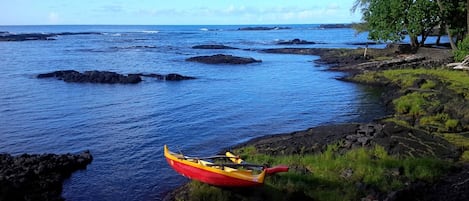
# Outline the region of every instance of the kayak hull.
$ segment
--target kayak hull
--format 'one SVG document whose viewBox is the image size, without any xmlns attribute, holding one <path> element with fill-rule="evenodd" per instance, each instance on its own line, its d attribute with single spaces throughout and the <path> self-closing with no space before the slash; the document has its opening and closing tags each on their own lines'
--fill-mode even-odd
<svg viewBox="0 0 469 201">
<path fill-rule="evenodd" d="M 244 187 L 259 186 L 263 184 L 266 172 L 264 169 L 260 174 L 255 174 L 250 170 L 236 169 L 227 167 L 213 166 L 215 164 L 205 161 L 201 160 L 187 159 L 183 155 L 174 153 L 169 151 L 165 144 L 164 150 L 166 159 L 168 163 L 175 171 L 184 176 L 190 179 L 196 180 L 205 183 L 216 186 L 233 187 Z"/>
</svg>

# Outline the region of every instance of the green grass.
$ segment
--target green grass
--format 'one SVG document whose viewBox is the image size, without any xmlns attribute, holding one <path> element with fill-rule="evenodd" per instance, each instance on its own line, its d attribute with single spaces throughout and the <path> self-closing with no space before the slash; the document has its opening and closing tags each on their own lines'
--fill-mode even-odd
<svg viewBox="0 0 469 201">
<path fill-rule="evenodd" d="M 392 101 L 396 113 L 394 116 L 395 121 L 404 126 L 410 126 L 424 129 L 433 132 L 459 132 L 469 130 L 469 125 L 466 123 L 469 122 L 469 108 L 465 102 L 469 100 L 469 73 L 464 71 L 459 71 L 439 69 L 425 69 L 404 69 L 369 72 L 358 75 L 353 78 L 356 81 L 364 83 L 381 84 L 385 85 L 389 84 L 396 86 L 400 89 L 401 96 Z"/>
<path fill-rule="evenodd" d="M 374 83 L 378 80 L 385 78 L 390 82 L 395 84 L 399 86 L 403 89 L 410 88 L 419 77 L 420 75 L 424 75 L 434 77 L 438 79 L 442 80 L 449 85 L 449 88 L 464 96 L 465 98 L 469 98 L 469 88 L 468 90 L 469 82 L 469 76 L 468 72 L 463 71 L 459 71 L 439 69 L 427 69 L 421 68 L 419 69 L 406 69 L 388 70 L 376 72 L 374 71 L 367 72 L 356 76 L 354 80 L 365 83 Z M 427 83 L 425 83 L 420 87 L 423 89 L 432 89 L 437 84 L 433 81 L 427 79 Z"/>
<path fill-rule="evenodd" d="M 285 164 L 290 167 L 290 171 L 267 177 L 265 186 L 257 189 L 263 199 L 272 200 L 289 200 L 289 196 L 300 194 L 315 200 L 356 200 L 367 195 L 367 190 L 374 189 L 383 192 L 387 192 L 403 188 L 406 182 L 410 182 L 418 180 L 433 181 L 445 172 L 449 167 L 449 163 L 437 159 L 427 158 L 399 158 L 389 155 L 384 148 L 377 146 L 372 149 L 361 148 L 352 150 L 343 154 L 337 153 L 337 146 L 330 146 L 321 154 L 278 156 L 273 156 L 257 153 L 253 146 L 235 151 L 251 163 Z M 230 198 L 229 200 L 249 200 L 249 198 L 241 198 L 235 193 L 196 182 L 191 182 L 192 190 L 189 196 L 195 200 L 223 200 L 222 196 Z M 366 188 L 360 188 L 356 186 L 366 186 Z M 278 197 L 268 197 L 273 194 Z"/>
<path fill-rule="evenodd" d="M 407 114 L 413 116 L 417 116 L 426 114 L 424 109 L 427 102 L 424 94 L 416 92 L 412 92 L 414 93 L 407 94 L 396 99 L 392 101 L 395 106 L 395 109 L 398 114 Z"/>
<path fill-rule="evenodd" d="M 460 158 L 460 161 L 465 162 L 469 162 L 469 138 L 459 134 L 443 134 L 443 137 L 448 141 L 456 146 L 462 150 L 463 152 Z"/>
<path fill-rule="evenodd" d="M 390 155 L 381 147 L 377 146 L 371 149 L 360 148 L 349 151 L 343 154 L 338 154 L 338 146 L 330 145 L 323 153 L 319 154 L 276 156 L 272 156 L 259 153 L 253 145 L 235 151 L 243 158 L 251 163 L 278 165 L 276 164 L 287 164 L 291 171 L 267 177 L 264 187 L 249 189 L 224 189 L 210 186 L 197 182 L 191 182 L 189 194 L 185 200 L 305 200 L 304 196 L 318 201 L 353 200 L 359 200 L 373 191 L 389 192 L 405 187 L 407 183 L 420 180 L 427 181 L 433 181 L 446 172 L 453 163 L 433 158 L 400 158 Z M 402 96 L 392 101 L 396 112 L 394 117 L 386 120 L 408 127 L 414 126 L 425 129 L 439 132 L 447 140 L 462 150 L 460 161 L 469 162 L 469 137 L 462 135 L 448 133 L 462 128 L 469 129 L 468 121 L 469 117 L 469 107 L 462 106 L 469 98 L 469 72 L 437 69 L 403 69 L 364 73 L 354 77 L 355 81 L 371 84 L 390 84 L 399 87 Z M 446 92 L 451 94 L 448 99 Z M 453 108 L 458 104 L 459 108 Z"/>
<path fill-rule="evenodd" d="M 461 156 L 460 161 L 465 162 L 469 162 L 469 151 L 464 151 Z"/>
<path fill-rule="evenodd" d="M 446 140 L 459 147 L 465 149 L 469 150 L 469 137 L 466 137 L 462 135 L 456 134 L 443 134 L 443 136 Z"/>
<path fill-rule="evenodd" d="M 389 70 L 381 72 L 378 76 L 383 76 L 395 83 L 401 86 L 401 88 L 407 88 L 411 87 L 414 82 L 418 79 L 420 75 L 424 75 L 434 77 L 442 81 L 447 84 L 449 89 L 454 91 L 469 100 L 469 76 L 468 72 L 463 71 L 459 71 L 438 69 L 425 69 L 411 69 Z M 424 84 L 422 88 L 427 88 L 430 86 L 424 86 Z M 430 83 L 426 85 L 433 85 Z"/>
<path fill-rule="evenodd" d="M 451 119 L 449 115 L 445 113 L 437 113 L 439 114 L 424 116 L 420 118 L 420 125 L 424 125 L 429 126 L 434 128 L 438 128 L 437 131 L 442 132 L 454 130 L 458 125 L 459 124 L 459 120 L 455 119 Z"/>
</svg>

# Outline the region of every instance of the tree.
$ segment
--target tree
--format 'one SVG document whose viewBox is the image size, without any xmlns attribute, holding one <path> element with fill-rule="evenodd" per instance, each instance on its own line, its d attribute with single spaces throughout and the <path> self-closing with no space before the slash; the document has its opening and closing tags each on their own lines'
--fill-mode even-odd
<svg viewBox="0 0 469 201">
<path fill-rule="evenodd" d="M 361 12 L 364 13 L 368 6 L 370 2 L 370 0 L 355 0 L 355 1 L 351 9 L 352 12 L 356 12 L 358 8 L 361 8 Z"/>
<path fill-rule="evenodd" d="M 407 24 L 405 24 L 405 28 L 409 35 L 411 41 L 411 45 L 414 47 L 419 46 L 423 46 L 425 41 L 429 34 L 433 32 L 434 28 L 440 24 L 439 10 L 438 6 L 435 1 L 423 0 L 415 0 L 409 3 L 409 5 L 406 17 L 407 17 Z M 421 42 L 418 41 L 418 36 L 422 37 L 421 38 Z"/>
<path fill-rule="evenodd" d="M 442 20 L 442 26 L 444 27 L 447 34 L 450 40 L 451 46 L 453 50 L 457 49 L 456 43 L 461 42 L 466 34 L 469 33 L 469 15 L 467 9 L 469 6 L 469 1 L 459 0 L 437 0 L 438 5 L 440 10 L 440 16 Z"/>
<path fill-rule="evenodd" d="M 363 20 L 368 23 L 369 33 L 369 38 L 373 40 L 382 41 L 392 41 L 396 42 L 404 39 L 406 34 L 409 34 L 410 42 L 412 47 L 418 47 L 423 45 L 429 34 L 433 29 L 436 26 L 441 22 L 438 13 L 438 6 L 435 1 L 427 0 L 369 0 L 367 3 L 358 5 L 364 5 L 368 8 L 362 8 Z M 418 41 L 418 36 L 421 36 L 421 41 Z"/>
<path fill-rule="evenodd" d="M 457 47 L 454 41 L 453 40 L 452 32 L 450 30 L 449 26 L 447 25 L 448 21 L 448 18 L 444 17 L 445 15 L 445 10 L 446 10 L 444 5 L 443 4 L 441 0 L 437 0 L 437 3 L 439 7 L 440 15 L 442 18 L 442 23 L 439 25 L 445 29 L 449 39 L 451 48 L 456 51 Z"/>
<path fill-rule="evenodd" d="M 381 41 L 401 41 L 408 33 L 412 47 L 416 47 L 424 45 L 425 40 L 434 27 L 440 26 L 440 33 L 444 32 L 448 35 L 452 49 L 456 50 L 458 42 L 462 41 L 464 37 L 469 37 L 469 0 L 355 0 L 351 11 L 355 13 L 358 9 L 363 14 L 362 19 L 367 26 L 369 33 L 369 39 Z M 420 36 L 421 41 L 417 41 Z"/>
</svg>

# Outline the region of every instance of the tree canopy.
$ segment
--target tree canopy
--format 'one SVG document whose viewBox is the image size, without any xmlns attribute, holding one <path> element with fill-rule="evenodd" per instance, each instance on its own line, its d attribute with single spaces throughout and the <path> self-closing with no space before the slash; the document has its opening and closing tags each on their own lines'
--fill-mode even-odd
<svg viewBox="0 0 469 201">
<path fill-rule="evenodd" d="M 469 15 L 467 15 L 467 7 L 469 7 L 469 0 L 376 0 L 356 0 L 351 10 L 354 12 L 358 10 L 363 14 L 362 18 L 369 32 L 369 38 L 376 41 L 400 41 L 404 39 L 407 34 L 409 36 L 411 45 L 415 47 L 423 46 L 428 36 L 437 28 L 444 29 L 450 38 L 460 41 L 467 32 Z M 451 40 L 453 49 L 455 47 L 453 39 Z"/>
</svg>

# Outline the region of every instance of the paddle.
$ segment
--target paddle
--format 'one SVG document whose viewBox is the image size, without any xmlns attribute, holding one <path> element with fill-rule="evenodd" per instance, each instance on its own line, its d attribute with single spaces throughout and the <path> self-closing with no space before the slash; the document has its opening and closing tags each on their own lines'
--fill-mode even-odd
<svg viewBox="0 0 469 201">
<path fill-rule="evenodd" d="M 242 164 L 207 164 L 207 166 L 224 166 L 234 168 L 242 167 L 251 168 L 255 168 L 259 170 L 265 170 L 267 174 L 273 174 L 281 172 L 288 172 L 289 168 L 288 166 L 282 165 L 278 165 L 273 167 L 269 167 L 261 165 L 244 163 Z"/>
<path fill-rule="evenodd" d="M 198 157 L 184 156 L 183 159 L 212 159 L 227 158 L 235 158 L 237 157 L 233 157 L 221 155 L 214 155 L 214 156 Z"/>
<path fill-rule="evenodd" d="M 289 167 L 284 165 L 280 165 L 273 167 L 267 167 L 265 164 L 264 166 L 248 164 L 239 157 L 230 152 L 225 152 L 226 156 L 230 157 L 230 160 L 236 164 L 239 165 L 243 166 L 244 165 L 248 165 L 245 167 L 253 167 L 257 169 L 261 169 L 258 167 L 260 167 L 263 169 L 261 170 L 265 170 L 267 174 L 274 174 L 280 172 L 288 172 Z"/>
<path fill-rule="evenodd" d="M 252 167 L 263 168 L 266 166 L 254 164 L 246 164 L 248 163 L 240 164 L 225 163 L 221 163 L 219 164 L 207 164 L 207 166 L 223 166 L 236 168 L 239 167 Z"/>
</svg>

